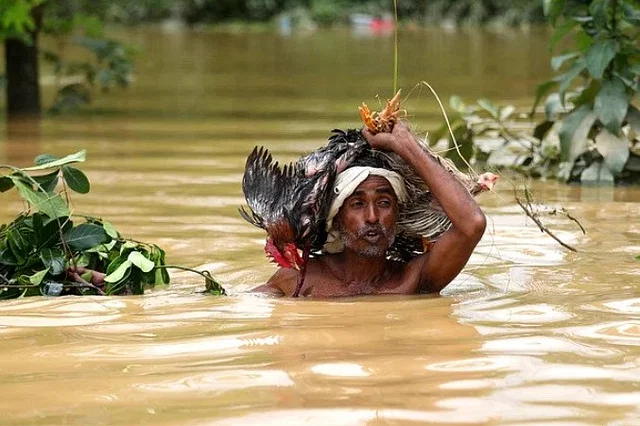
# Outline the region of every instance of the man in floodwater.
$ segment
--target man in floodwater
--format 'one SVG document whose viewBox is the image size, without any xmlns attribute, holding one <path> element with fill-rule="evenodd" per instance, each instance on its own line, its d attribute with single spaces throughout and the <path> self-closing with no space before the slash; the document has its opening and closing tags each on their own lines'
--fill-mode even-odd
<svg viewBox="0 0 640 426">
<path fill-rule="evenodd" d="M 451 221 L 452 226 L 443 233 L 430 251 L 404 263 L 387 259 L 387 250 L 393 244 L 398 213 L 398 203 L 405 195 L 404 183 L 397 173 L 385 169 L 365 168 L 352 168 L 344 171 L 336 178 L 336 191 L 328 218 L 329 236 L 325 249 L 329 253 L 309 260 L 305 281 L 300 294 L 313 297 L 331 297 L 373 294 L 409 294 L 439 292 L 459 274 L 483 235 L 487 219 L 468 191 L 432 157 L 421 149 L 415 142 L 414 137 L 404 123 L 398 123 L 391 133 L 379 133 L 374 135 L 365 128 L 363 135 L 373 148 L 395 152 L 405 160 L 425 182 Z M 283 296 L 291 296 L 295 289 L 299 275 L 299 270 L 281 268 L 263 285 L 253 290 Z"/>
</svg>

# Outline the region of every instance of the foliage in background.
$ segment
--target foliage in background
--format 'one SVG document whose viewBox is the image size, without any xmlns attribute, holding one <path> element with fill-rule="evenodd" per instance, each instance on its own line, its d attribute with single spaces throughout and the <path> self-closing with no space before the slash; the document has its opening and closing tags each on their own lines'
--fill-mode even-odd
<svg viewBox="0 0 640 426">
<path fill-rule="evenodd" d="M 85 150 L 60 159 L 47 154 L 36 157 L 35 166 L 21 169 L 6 165 L 0 166 L 11 171 L 0 177 L 0 193 L 15 188 L 30 208 L 22 213 L 11 223 L 0 226 L 0 299 L 39 295 L 55 296 L 68 294 L 83 295 L 107 294 L 112 295 L 143 294 L 145 289 L 168 285 L 170 281 L 166 268 L 173 267 L 165 264 L 165 252 L 158 246 L 123 238 L 110 223 L 97 218 L 73 214 L 69 200 L 69 190 L 82 194 L 90 192 L 90 184 L 83 172 L 69 164 L 85 161 Z M 83 267 L 106 274 L 103 283 L 92 283 L 89 275 L 80 281 L 74 279 L 69 268 Z M 206 291 L 213 294 L 225 294 L 224 290 L 208 272 L 193 271 L 189 268 L 176 266 L 176 268 L 195 272 L 205 277 Z M 45 174 L 32 176 L 33 172 Z"/>
<path fill-rule="evenodd" d="M 39 31 L 54 37 L 56 49 L 41 51 L 43 58 L 53 65 L 56 87 L 56 97 L 49 111 L 57 113 L 73 109 L 90 102 L 95 89 L 105 92 L 116 86 L 128 87 L 132 80 L 133 65 L 131 48 L 120 42 L 104 36 L 102 18 L 104 14 L 101 10 L 108 7 L 109 1 L 100 2 L 73 0 L 46 1 L 42 0 L 5 0 L 0 5 L 0 39 L 17 38 L 28 44 L 32 42 L 30 31 Z M 79 60 L 66 60 L 64 53 L 70 45 L 78 46 L 84 50 L 90 58 Z M 35 7 L 43 7 L 43 18 L 40 28 L 36 26 L 32 12 Z M 5 78 L 0 74 L 0 89 Z M 149 4 L 156 3 L 150 0 Z"/>
<path fill-rule="evenodd" d="M 637 97 L 640 86 L 640 49 L 637 44 L 640 33 L 640 7 L 631 0 L 595 0 L 590 2 L 573 0 L 547 0 L 544 9 L 555 29 L 550 44 L 552 50 L 562 38 L 573 32 L 575 36 L 574 50 L 552 58 L 551 64 L 554 71 L 566 70 L 551 80 L 538 86 L 530 117 L 534 116 L 538 104 L 544 97 L 544 120 L 533 127 L 520 117 L 514 116 L 512 106 L 498 107 L 487 100 L 478 100 L 478 106 L 465 106 L 457 96 L 451 99 L 453 130 L 464 158 L 486 161 L 491 165 L 507 166 L 493 161 L 501 149 L 509 148 L 513 153 L 511 166 L 534 176 L 556 176 L 564 181 L 588 183 L 640 182 L 640 112 L 633 102 Z M 489 155 L 480 148 L 477 142 L 483 139 L 503 140 L 502 146 Z M 446 135 L 443 127 L 432 134 L 434 142 Z M 457 151 L 450 151 L 450 156 L 456 159 Z"/>
<path fill-rule="evenodd" d="M 552 58 L 551 64 L 554 71 L 566 70 L 538 87 L 534 109 L 541 98 L 553 88 L 558 90 L 547 97 L 545 108 L 546 126 L 550 129 L 557 123 L 563 164 L 559 173 L 560 178 L 567 181 L 598 182 L 612 182 L 627 172 L 640 172 L 636 165 L 628 161 L 632 152 L 640 149 L 637 145 L 640 134 L 640 110 L 631 103 L 640 90 L 640 49 L 637 42 L 640 37 L 640 4 L 631 0 L 594 0 L 590 2 L 562 0 L 547 0 L 545 4 L 545 11 L 555 30 L 551 40 L 551 50 L 567 34 L 574 33 L 576 42 L 573 50 Z M 575 83 L 579 83 L 574 92 L 569 90 Z"/>
</svg>

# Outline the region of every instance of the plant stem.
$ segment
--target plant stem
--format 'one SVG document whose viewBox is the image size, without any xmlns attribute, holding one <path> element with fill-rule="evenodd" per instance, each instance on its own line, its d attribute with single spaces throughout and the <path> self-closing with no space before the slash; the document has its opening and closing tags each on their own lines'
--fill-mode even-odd
<svg viewBox="0 0 640 426">
<path fill-rule="evenodd" d="M 398 88 L 398 67 L 399 69 L 398 62 L 398 15 L 397 0 L 394 0 L 394 11 L 395 15 L 394 30 L 394 70 L 393 85 L 393 89 L 392 93 L 397 93 Z"/>
</svg>

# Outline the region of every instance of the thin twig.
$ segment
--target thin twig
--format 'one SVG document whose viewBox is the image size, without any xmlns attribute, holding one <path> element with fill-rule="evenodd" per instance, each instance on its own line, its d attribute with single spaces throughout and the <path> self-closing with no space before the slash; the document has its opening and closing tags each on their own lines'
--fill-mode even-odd
<svg viewBox="0 0 640 426">
<path fill-rule="evenodd" d="M 538 226 L 541 231 L 547 234 L 555 240 L 561 245 L 571 251 L 576 252 L 578 250 L 564 242 L 549 230 L 536 216 L 532 211 L 529 206 L 531 206 L 529 195 L 525 188 L 525 195 L 528 202 L 526 206 L 517 195 L 517 193 L 514 189 L 515 197 L 516 201 L 523 210 L 528 217 Z"/>
<path fill-rule="evenodd" d="M 0 274 L 0 280 L 4 281 L 5 283 L 9 285 L 11 284 L 9 280 L 2 274 Z"/>
<path fill-rule="evenodd" d="M 106 294 L 103 290 L 91 283 L 85 280 L 81 275 L 76 272 L 69 272 L 68 275 L 73 278 L 73 280 L 77 283 L 81 284 L 81 286 L 77 285 L 74 286 L 77 287 L 86 287 L 90 288 L 94 290 L 100 295 L 106 295 Z"/>
<path fill-rule="evenodd" d="M 583 233 L 585 235 L 586 235 L 586 231 L 585 229 L 579 221 L 574 217 L 567 212 L 565 210 L 564 212 L 568 219 L 569 219 L 575 222 L 579 227 Z"/>
</svg>

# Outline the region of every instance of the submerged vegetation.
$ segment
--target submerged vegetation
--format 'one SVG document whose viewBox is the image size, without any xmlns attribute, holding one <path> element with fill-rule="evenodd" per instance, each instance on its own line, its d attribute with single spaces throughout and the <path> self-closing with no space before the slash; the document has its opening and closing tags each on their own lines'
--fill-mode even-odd
<svg viewBox="0 0 640 426">
<path fill-rule="evenodd" d="M 166 265 L 164 251 L 156 245 L 124 238 L 111 223 L 98 218 L 74 214 L 70 201 L 70 191 L 82 194 L 89 193 L 90 183 L 85 174 L 71 164 L 85 161 L 85 150 L 60 159 L 50 155 L 41 155 L 35 158 L 35 166 L 22 169 L 6 165 L 0 166 L 11 172 L 0 177 L 0 193 L 15 188 L 28 206 L 28 210 L 21 213 L 12 223 L 0 225 L 0 299 L 39 295 L 55 296 L 64 295 L 118 295 L 143 294 L 146 289 L 169 285 L 170 277 L 166 269 L 173 268 L 187 270 L 200 274 L 205 280 L 206 292 L 213 294 L 225 294 L 224 290 L 207 271 L 202 272 L 179 266 Z M 97 282 L 92 271 L 106 275 Z"/>
</svg>

